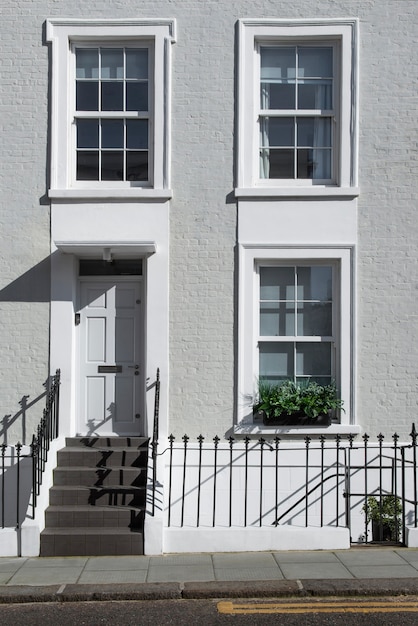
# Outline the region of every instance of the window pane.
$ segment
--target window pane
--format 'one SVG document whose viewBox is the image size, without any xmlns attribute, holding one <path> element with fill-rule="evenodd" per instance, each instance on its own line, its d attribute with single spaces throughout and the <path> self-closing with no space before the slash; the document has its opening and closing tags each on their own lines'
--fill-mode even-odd
<svg viewBox="0 0 418 626">
<path fill-rule="evenodd" d="M 126 49 L 126 78 L 143 79 L 148 79 L 148 49 L 132 49 L 128 48 L 130 49 Z"/>
<path fill-rule="evenodd" d="M 98 103 L 99 83 L 94 81 L 88 82 L 81 81 L 77 81 L 76 86 L 76 110 L 81 111 L 98 111 Z"/>
<path fill-rule="evenodd" d="M 332 78 L 333 74 L 333 49 L 330 47 L 298 47 L 298 77 L 307 77 L 311 78 L 315 77 L 320 78 Z"/>
<path fill-rule="evenodd" d="M 295 174 L 294 161 L 294 151 L 285 149 L 277 150 L 279 149 L 265 149 L 260 152 L 260 178 L 279 179 L 283 179 L 294 178 Z"/>
<path fill-rule="evenodd" d="M 101 86 L 101 93 L 102 97 L 101 110 L 106 111 L 123 111 L 123 82 L 104 82 Z"/>
<path fill-rule="evenodd" d="M 127 120 L 126 124 L 127 134 L 127 149 L 148 149 L 148 120 Z"/>
<path fill-rule="evenodd" d="M 101 180 L 123 180 L 123 151 L 111 151 L 109 152 L 102 152 L 101 159 Z"/>
<path fill-rule="evenodd" d="M 261 61 L 261 109 L 295 109 L 295 94 L 296 85 L 295 76 L 296 48 L 274 48 L 262 47 L 260 51 Z"/>
<path fill-rule="evenodd" d="M 307 376 L 311 377 L 318 376 L 331 376 L 331 343 L 296 343 L 296 376 Z"/>
<path fill-rule="evenodd" d="M 295 307 L 293 302 L 282 302 L 278 303 L 268 302 L 262 302 L 260 305 L 260 336 L 295 336 Z"/>
<path fill-rule="evenodd" d="M 77 127 L 77 148 L 99 148 L 99 121 L 96 119 L 79 119 L 76 121 Z"/>
<path fill-rule="evenodd" d="M 124 129 L 123 120 L 102 120 L 102 148 L 124 148 Z"/>
<path fill-rule="evenodd" d="M 298 83 L 298 109 L 315 109 L 328 110 L 332 109 L 332 81 L 316 80 L 304 80 L 303 83 Z"/>
<path fill-rule="evenodd" d="M 126 110 L 131 111 L 148 111 L 148 82 L 126 82 Z"/>
<path fill-rule="evenodd" d="M 295 294 L 295 274 L 294 267 L 262 267 L 260 270 L 260 300 L 294 300 Z"/>
<path fill-rule="evenodd" d="M 297 177 L 301 179 L 311 179 L 315 180 L 322 179 L 331 179 L 331 149 L 321 149 L 317 150 L 307 149 L 298 149 L 297 154 Z"/>
<path fill-rule="evenodd" d="M 99 76 L 99 62 L 98 49 L 76 49 L 76 78 L 89 79 L 97 79 Z"/>
<path fill-rule="evenodd" d="M 261 83 L 261 101 L 260 105 L 262 109 L 294 109 L 296 106 L 296 86 L 295 81 L 284 81 L 279 84 L 277 83 Z"/>
<path fill-rule="evenodd" d="M 99 180 L 99 155 L 98 151 L 91 151 L 87 152 L 77 151 L 77 180 Z"/>
<path fill-rule="evenodd" d="M 101 79 L 124 79 L 124 71 L 123 67 L 124 63 L 123 58 L 123 49 L 101 49 Z"/>
<path fill-rule="evenodd" d="M 297 145 L 301 147 L 331 147 L 331 118 L 320 118 L 308 117 L 306 118 L 297 118 Z"/>
<path fill-rule="evenodd" d="M 319 266 L 303 267 L 297 267 L 297 296 L 298 300 L 307 300 L 332 301 L 332 266 Z"/>
<path fill-rule="evenodd" d="M 289 78 L 295 78 L 296 51 L 296 47 L 261 47 L 260 51 L 261 61 L 261 80 L 279 80 Z"/>
<path fill-rule="evenodd" d="M 328 337 L 332 336 L 332 303 L 316 302 L 318 303 L 308 303 L 298 304 L 297 325 L 297 334 L 300 336 L 319 336 Z"/>
<path fill-rule="evenodd" d="M 295 122 L 293 117 L 275 118 L 261 118 L 260 130 L 261 134 L 261 146 L 264 147 L 272 146 L 276 147 L 283 146 L 295 146 Z"/>
<path fill-rule="evenodd" d="M 272 382 L 279 382 L 288 379 L 293 379 L 294 373 L 294 357 L 293 344 L 271 343 L 261 343 L 259 347 L 259 378 L 265 380 Z"/>
<path fill-rule="evenodd" d="M 127 180 L 134 181 L 148 181 L 148 152 L 144 151 L 140 152 L 134 152 L 130 151 L 132 152 L 127 152 Z"/>
</svg>

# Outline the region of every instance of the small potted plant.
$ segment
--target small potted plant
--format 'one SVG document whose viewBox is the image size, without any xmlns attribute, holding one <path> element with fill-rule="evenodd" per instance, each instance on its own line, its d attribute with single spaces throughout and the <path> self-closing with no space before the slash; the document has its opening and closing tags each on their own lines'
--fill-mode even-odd
<svg viewBox="0 0 418 626">
<path fill-rule="evenodd" d="M 380 500 L 374 496 L 369 496 L 363 507 L 363 511 L 366 515 L 367 522 L 372 522 L 372 541 L 387 541 L 400 542 L 401 519 L 402 507 L 399 497 L 391 494 L 389 495 L 383 495 Z"/>
<path fill-rule="evenodd" d="M 253 412 L 261 416 L 265 425 L 313 425 L 330 426 L 332 413 L 343 408 L 343 402 L 338 396 L 335 384 L 321 385 L 313 381 L 308 381 L 301 383 L 296 383 L 290 380 L 275 384 L 260 379 L 258 386 L 258 400 L 253 408 Z"/>
</svg>

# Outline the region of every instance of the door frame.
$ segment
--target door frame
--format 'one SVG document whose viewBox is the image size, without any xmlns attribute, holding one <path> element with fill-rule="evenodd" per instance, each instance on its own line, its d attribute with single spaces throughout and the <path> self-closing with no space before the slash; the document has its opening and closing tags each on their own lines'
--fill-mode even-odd
<svg viewBox="0 0 418 626">
<path fill-rule="evenodd" d="M 51 375 L 59 368 L 61 372 L 60 399 L 60 438 L 63 443 L 65 437 L 76 436 L 78 426 L 77 421 L 76 383 L 78 374 L 77 329 L 75 318 L 78 304 L 79 262 L 80 258 L 102 259 L 105 248 L 111 248 L 113 259 L 141 258 L 143 262 L 142 275 L 143 286 L 142 291 L 143 296 L 142 321 L 144 332 L 144 362 L 143 375 L 145 388 L 143 424 L 144 436 L 148 437 L 153 431 L 153 423 L 155 396 L 155 383 L 157 367 L 160 371 L 159 433 L 161 440 L 168 436 L 169 356 L 169 280 L 168 203 L 163 207 L 154 204 L 148 208 L 135 206 L 135 211 L 126 216 L 126 204 L 121 204 L 111 208 L 112 226 L 114 230 L 128 222 L 130 232 L 135 228 L 144 230 L 144 239 L 139 242 L 113 242 L 108 240 L 100 230 L 102 222 L 98 222 L 96 212 L 92 227 L 101 241 L 95 242 L 73 240 L 72 225 L 77 224 L 74 216 L 68 221 L 68 206 L 55 207 L 55 220 L 52 224 L 51 265 L 50 342 L 50 352 L 49 371 Z M 89 205 L 83 205 L 80 220 L 88 213 Z M 115 223 L 115 209 L 121 213 L 121 219 Z M 146 228 L 148 212 L 152 228 Z M 55 231 L 59 231 L 63 242 L 58 241 Z"/>
<path fill-rule="evenodd" d="M 118 436 L 122 435 L 131 436 L 143 436 L 146 431 L 145 416 L 145 399 L 146 395 L 145 380 L 145 364 L 146 362 L 144 312 L 146 307 L 143 276 L 135 275 L 89 276 L 78 276 L 77 285 L 76 314 L 81 314 L 81 290 L 82 284 L 88 282 L 92 283 L 113 285 L 119 283 L 136 283 L 139 287 L 139 292 L 140 306 L 138 324 L 138 339 L 139 343 L 138 354 L 138 361 L 140 365 L 140 370 L 138 386 L 139 391 L 138 408 L 140 415 L 138 430 L 137 432 L 113 432 L 111 436 Z M 80 322 L 76 327 L 76 373 L 75 377 L 76 413 L 76 423 L 77 435 L 84 436 L 93 436 L 86 429 L 82 430 L 82 419 L 83 387 L 82 378 L 84 375 L 81 370 L 81 346 L 83 338 L 83 332 L 82 325 Z"/>
</svg>

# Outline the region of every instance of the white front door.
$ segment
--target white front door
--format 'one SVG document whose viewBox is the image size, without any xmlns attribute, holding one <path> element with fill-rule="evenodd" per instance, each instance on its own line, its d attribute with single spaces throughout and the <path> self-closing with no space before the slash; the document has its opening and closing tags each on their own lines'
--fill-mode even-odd
<svg viewBox="0 0 418 626">
<path fill-rule="evenodd" d="M 140 312 L 141 303 L 140 282 L 113 278 L 98 280 L 80 280 L 79 357 L 80 368 L 79 397 L 79 433 L 85 435 L 140 435 L 142 427 L 141 411 L 142 407 L 141 392 L 143 380 L 141 359 L 142 351 Z"/>
</svg>

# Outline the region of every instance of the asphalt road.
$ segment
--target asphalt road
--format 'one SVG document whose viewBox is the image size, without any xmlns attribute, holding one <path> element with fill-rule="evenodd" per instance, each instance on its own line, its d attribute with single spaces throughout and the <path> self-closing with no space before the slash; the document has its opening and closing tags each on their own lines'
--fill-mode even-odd
<svg viewBox="0 0 418 626">
<path fill-rule="evenodd" d="M 310 599 L 256 600 L 169 600 L 147 601 L 42 603 L 0 605 L 0 625 L 5 626 L 97 626 L 107 625 L 128 626 L 140 626 L 193 625 L 203 623 L 207 626 L 218 625 L 254 625 L 307 626 L 330 625 L 363 626 L 415 626 L 418 622 L 418 598 L 405 597 L 401 598 Z"/>
</svg>

